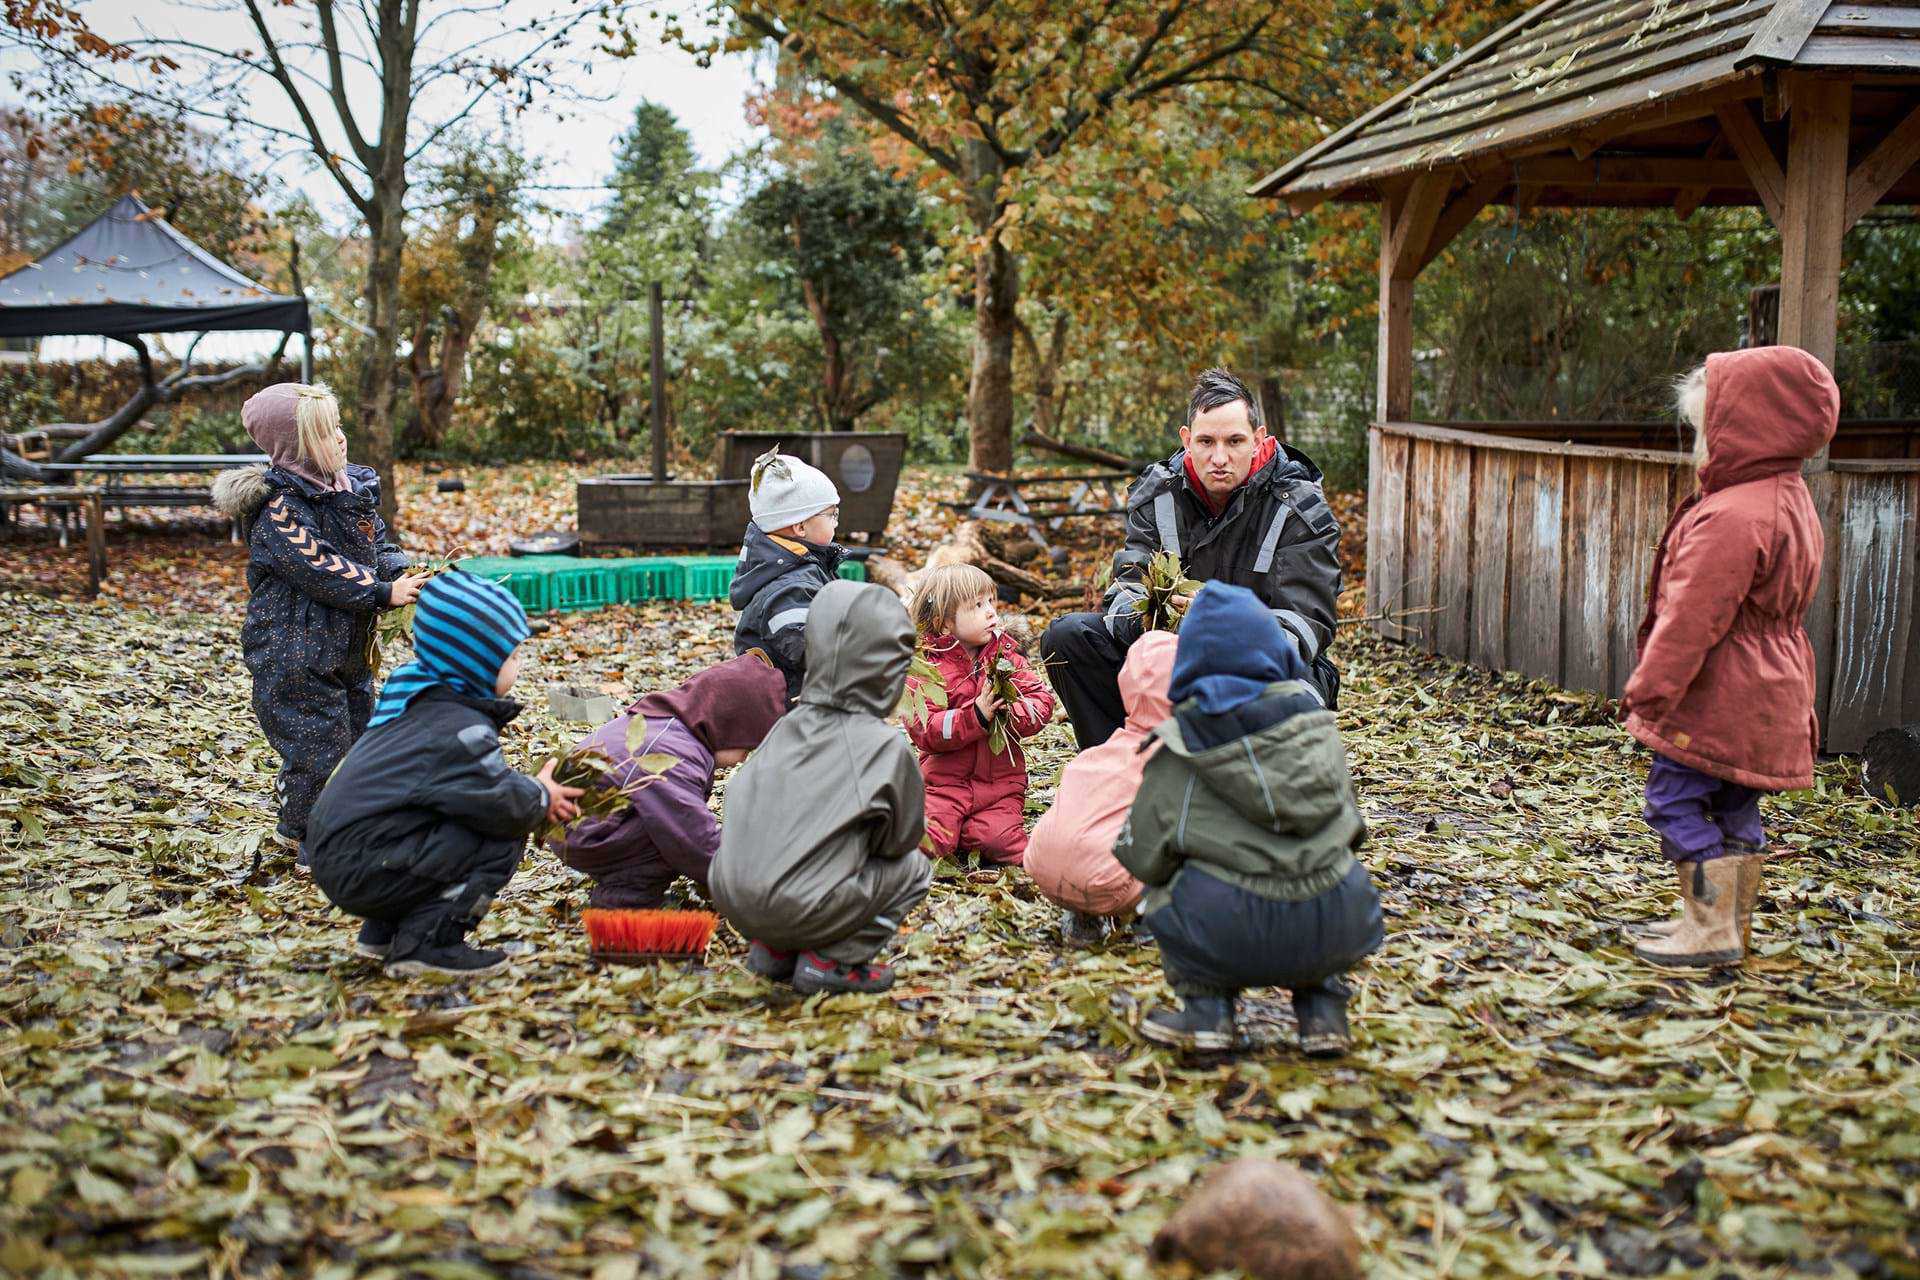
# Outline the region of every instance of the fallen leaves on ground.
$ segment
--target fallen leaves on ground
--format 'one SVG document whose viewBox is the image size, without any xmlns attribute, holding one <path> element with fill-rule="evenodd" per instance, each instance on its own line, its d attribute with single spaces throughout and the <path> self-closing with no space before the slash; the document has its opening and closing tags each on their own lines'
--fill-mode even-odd
<svg viewBox="0 0 1920 1280">
<path fill-rule="evenodd" d="M 271 828 L 272 757 L 252 722 L 234 611 L 0 597 L 0 1005 L 0 1270 L 318 1276 L 1147 1276 L 1146 1246 L 1198 1172 L 1225 1157 L 1262 1154 L 1296 1163 L 1354 1211 L 1375 1276 L 1920 1273 L 1920 1001 L 1913 978 L 1920 822 L 1862 799 L 1853 762 L 1823 764 L 1815 790 L 1767 802 L 1777 841 L 1747 969 L 1695 979 L 1633 962 L 1618 925 L 1668 909 L 1671 882 L 1636 811 L 1644 761 L 1596 700 L 1426 657 L 1344 628 L 1342 718 L 1372 839 L 1364 853 L 1388 907 L 1388 945 L 1355 976 L 1353 1054 L 1328 1066 L 1299 1056 L 1284 992 L 1256 991 L 1242 1005 L 1252 1050 L 1228 1062 L 1185 1062 L 1138 1039 L 1138 1015 L 1168 997 L 1150 946 L 1062 952 L 1054 913 L 1021 878 L 982 883 L 945 871 L 905 936 L 889 996 L 799 999 L 746 973 L 743 943 L 723 928 L 708 968 L 588 969 L 580 883 L 546 852 L 533 852 L 480 934 L 532 944 L 507 972 L 460 988 L 389 980 L 351 954 L 352 926 L 282 859 L 264 885 L 234 884 Z M 506 734 L 515 760 L 577 732 L 546 711 L 544 689 L 559 682 L 637 694 L 731 654 L 732 613 L 722 604 L 655 604 L 554 618 L 521 677 L 528 712 Z M 1032 741 L 1030 812 L 1043 810 L 1070 743 L 1060 724 Z"/>
</svg>

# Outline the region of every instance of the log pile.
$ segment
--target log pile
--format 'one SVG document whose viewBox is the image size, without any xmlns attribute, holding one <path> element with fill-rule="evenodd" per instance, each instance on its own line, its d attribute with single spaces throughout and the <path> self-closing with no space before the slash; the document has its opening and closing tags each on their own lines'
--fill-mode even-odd
<svg viewBox="0 0 1920 1280">
<path fill-rule="evenodd" d="M 1044 549 L 1030 540 L 1012 538 L 981 521 L 962 521 L 951 537 L 933 550 L 925 566 L 914 571 L 892 557 L 874 556 L 867 561 L 868 580 L 891 589 L 908 603 L 919 584 L 932 569 L 953 564 L 972 564 L 984 570 L 997 584 L 1026 597 L 1044 601 L 1077 596 L 1084 588 L 1079 584 L 1049 580 L 1016 563 L 1015 559 L 1045 563 Z"/>
</svg>

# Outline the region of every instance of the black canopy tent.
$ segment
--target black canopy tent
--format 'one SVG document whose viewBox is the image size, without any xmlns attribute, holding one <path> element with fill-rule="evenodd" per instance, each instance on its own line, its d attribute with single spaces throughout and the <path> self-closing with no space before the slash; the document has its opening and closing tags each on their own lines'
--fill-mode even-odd
<svg viewBox="0 0 1920 1280">
<path fill-rule="evenodd" d="M 77 437 L 57 455 L 65 462 L 98 450 L 120 436 L 153 405 L 171 401 L 184 392 L 262 372 L 279 359 L 293 333 L 303 336 L 302 377 L 310 381 L 312 352 L 309 304 L 303 296 L 274 294 L 208 253 L 129 193 L 66 243 L 0 279 L 0 337 L 103 336 L 132 346 L 141 361 L 142 385 L 135 397 L 109 418 L 93 424 L 54 424 L 40 429 L 58 437 Z M 283 339 L 266 362 L 211 374 L 191 375 L 192 346 L 175 372 L 156 382 L 150 352 L 141 335 L 152 333 L 234 331 L 240 330 L 280 331 Z M 9 471 L 33 472 L 33 466 L 9 452 L 2 458 Z"/>
</svg>

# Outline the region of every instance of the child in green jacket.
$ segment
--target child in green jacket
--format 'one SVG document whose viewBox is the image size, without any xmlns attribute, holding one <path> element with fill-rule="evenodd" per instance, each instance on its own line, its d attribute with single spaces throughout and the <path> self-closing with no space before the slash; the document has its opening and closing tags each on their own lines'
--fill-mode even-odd
<svg viewBox="0 0 1920 1280">
<path fill-rule="evenodd" d="M 1344 973 L 1383 942 L 1380 903 L 1366 870 L 1352 855 L 1365 836 L 1338 730 L 1295 647 L 1270 611 L 1249 590 L 1213 581 L 1200 590 L 1181 625 L 1171 687 L 1174 713 L 1153 732 L 1164 746 L 1147 763 L 1139 792 L 1113 852 L 1146 887 L 1143 919 L 1160 944 L 1164 972 L 1185 1007 L 1155 1011 L 1141 1023 L 1142 1034 L 1159 1043 L 1203 1052 L 1233 1047 L 1235 996 L 1248 987 L 1289 987 L 1303 1050 L 1314 1056 L 1338 1056 L 1348 1045 Z"/>
</svg>

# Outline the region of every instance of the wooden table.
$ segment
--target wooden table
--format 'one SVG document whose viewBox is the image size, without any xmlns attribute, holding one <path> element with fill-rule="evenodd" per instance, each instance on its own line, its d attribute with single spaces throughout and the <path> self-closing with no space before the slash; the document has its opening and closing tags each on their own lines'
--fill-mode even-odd
<svg viewBox="0 0 1920 1280">
<path fill-rule="evenodd" d="M 97 476 L 102 482 L 101 495 L 103 506 L 121 508 L 144 507 L 185 508 L 211 506 L 211 484 L 154 483 L 149 477 L 211 475 L 231 468 L 270 463 L 266 454 L 203 454 L 149 455 L 93 454 L 74 462 L 38 464 L 44 472 L 64 477 Z M 235 520 L 231 531 L 234 541 L 240 541 L 240 521 Z"/>
<path fill-rule="evenodd" d="M 1052 549 L 1046 531 L 1057 531 L 1065 519 L 1074 517 L 1125 514 L 1125 488 L 1136 476 L 1130 472 L 1073 472 L 1020 475 L 969 471 L 968 476 L 976 491 L 970 503 L 955 503 L 972 518 L 1022 525 L 1041 546 Z M 1071 483 L 1074 487 L 1065 498 L 1030 494 L 1032 488 Z"/>
<path fill-rule="evenodd" d="M 77 507 L 84 510 L 91 594 L 97 596 L 101 581 L 107 576 L 102 500 L 102 489 L 97 486 L 76 486 L 0 486 L 0 506 L 36 503 L 45 508 L 58 506 L 70 509 Z M 60 534 L 61 546 L 67 546 L 67 530 L 63 522 Z"/>
</svg>

